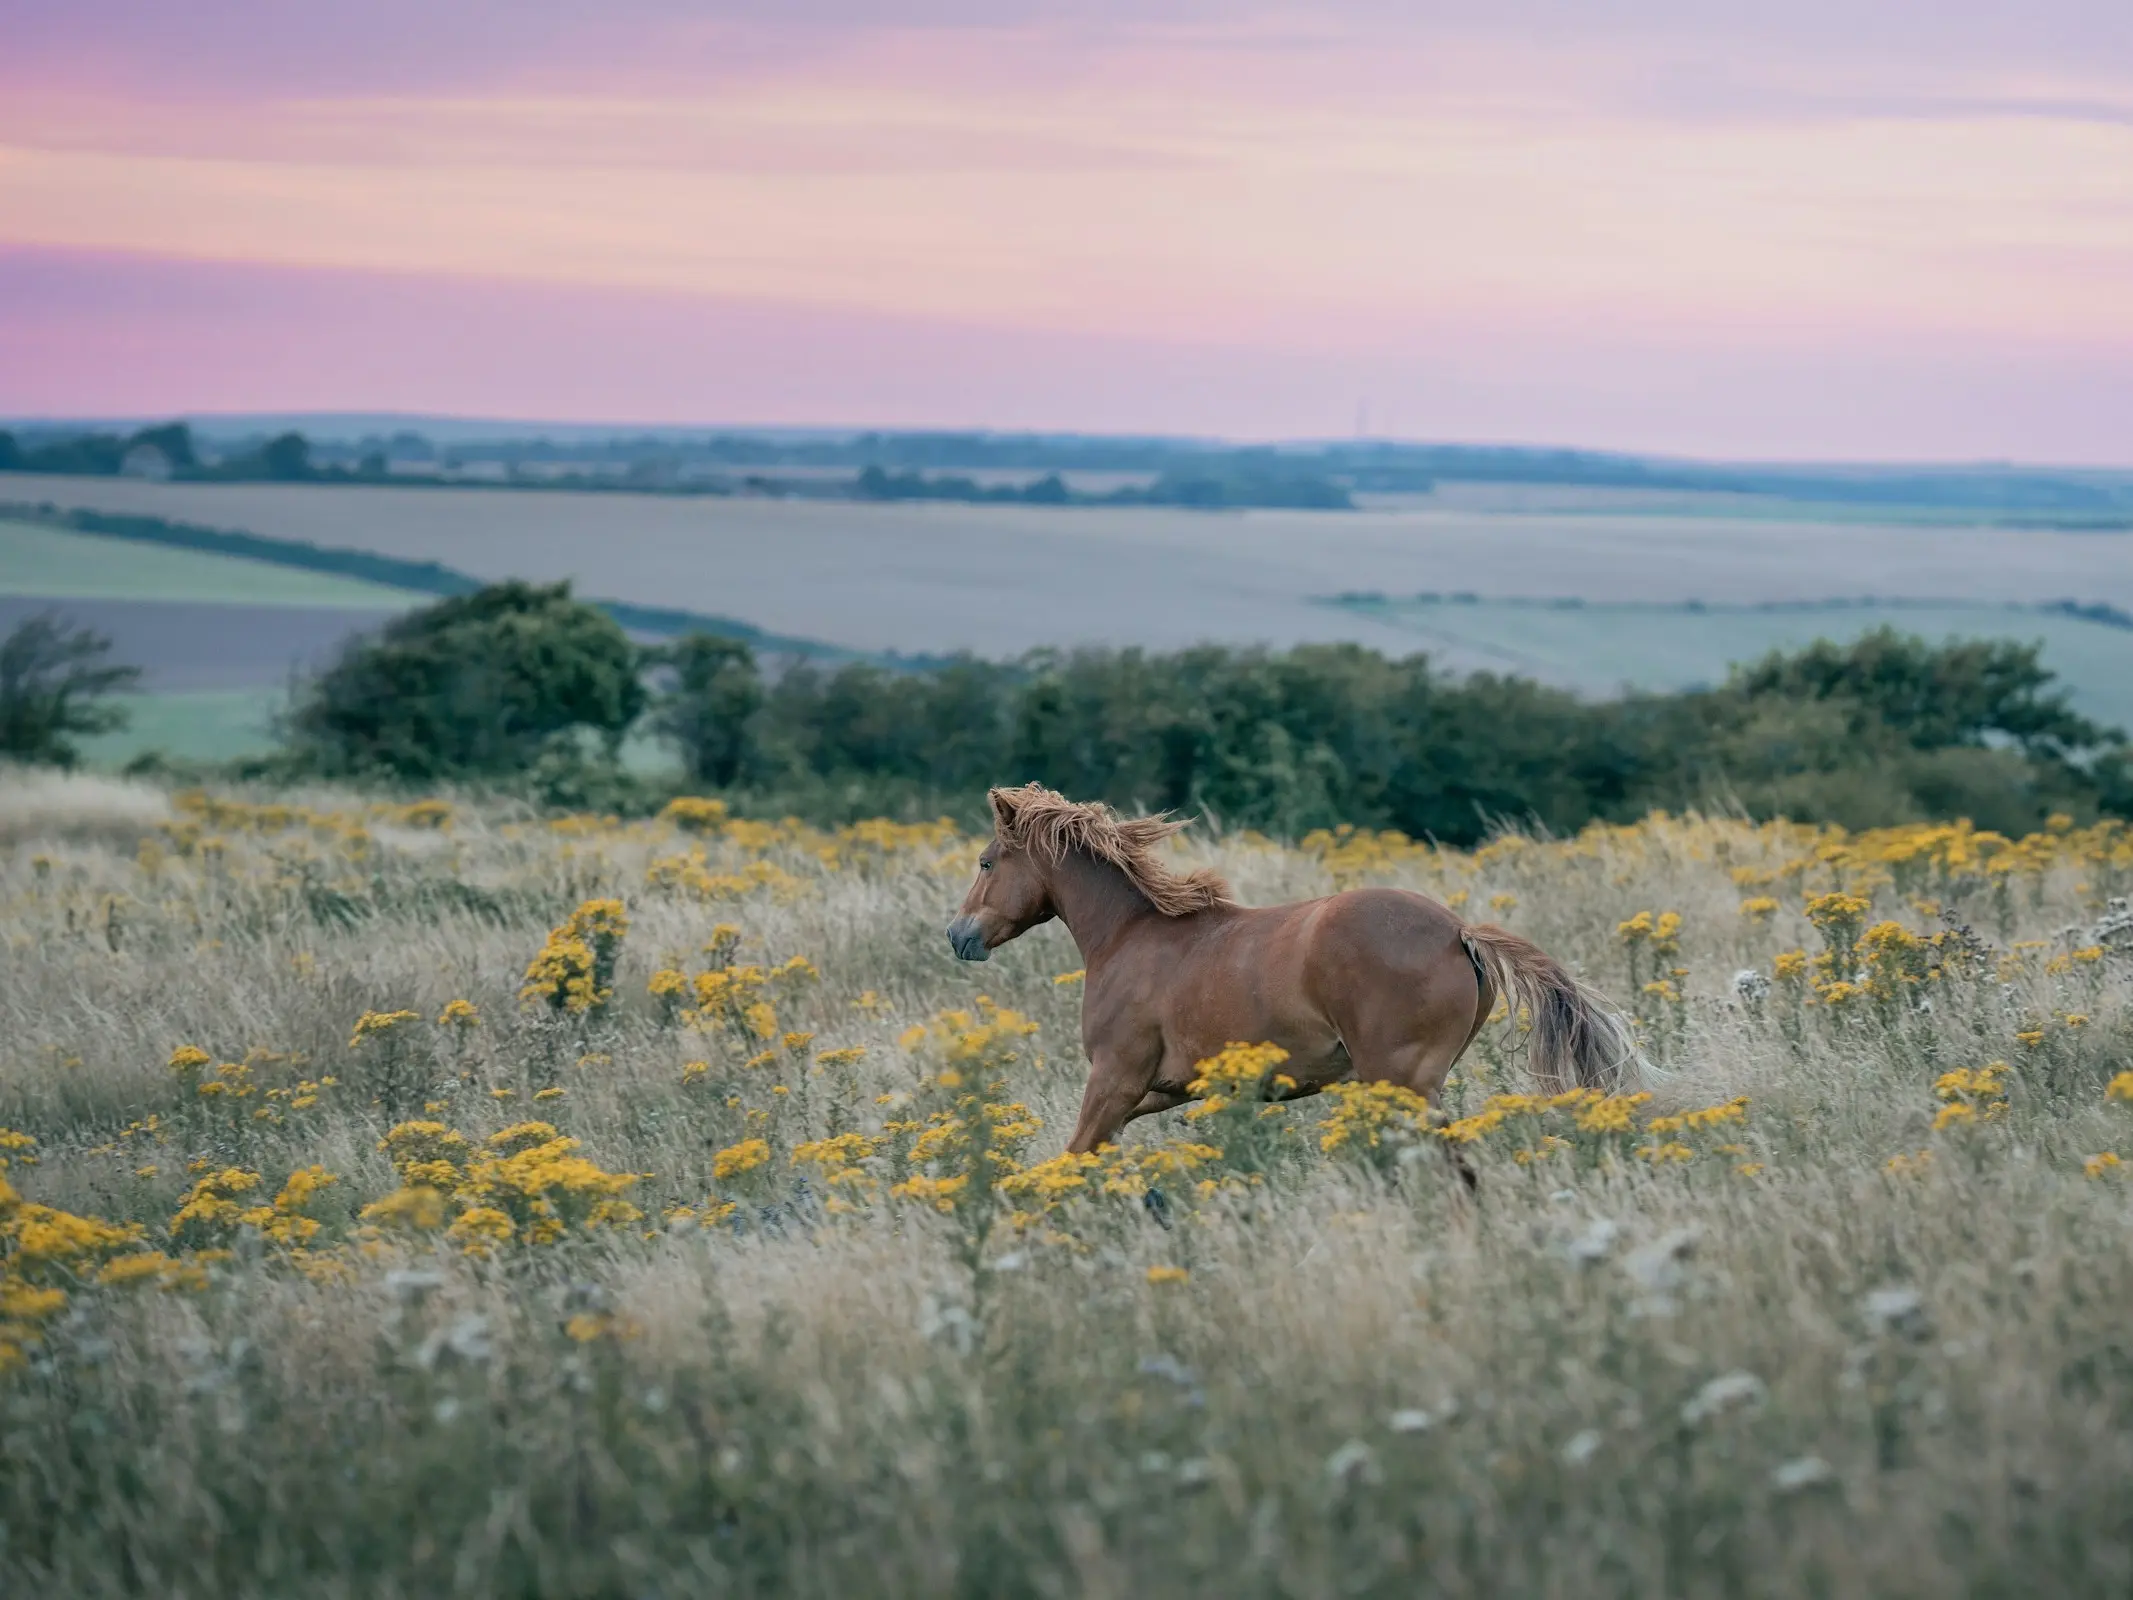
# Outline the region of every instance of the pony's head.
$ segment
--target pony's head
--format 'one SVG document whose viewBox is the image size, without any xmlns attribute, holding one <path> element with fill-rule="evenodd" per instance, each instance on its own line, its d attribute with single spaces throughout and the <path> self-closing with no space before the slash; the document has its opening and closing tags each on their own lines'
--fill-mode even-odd
<svg viewBox="0 0 2133 1600">
<path fill-rule="evenodd" d="M 1056 916 L 1043 866 L 1016 823 L 1023 799 L 1022 791 L 995 789 L 988 793 L 995 824 L 995 834 L 980 853 L 976 878 L 945 934 L 956 956 L 965 961 L 987 961 L 990 951 Z"/>
<path fill-rule="evenodd" d="M 984 960 L 992 949 L 1059 915 L 1051 890 L 1052 870 L 1072 853 L 1116 869 L 1121 891 L 1157 915 L 1175 917 L 1231 903 L 1226 883 L 1208 868 L 1178 875 L 1161 862 L 1156 848 L 1185 826 L 1164 816 L 1123 819 L 1101 804 L 1075 802 L 1036 784 L 989 791 L 995 834 L 981 853 L 977 878 L 946 934 L 956 954 L 964 960 Z"/>
</svg>

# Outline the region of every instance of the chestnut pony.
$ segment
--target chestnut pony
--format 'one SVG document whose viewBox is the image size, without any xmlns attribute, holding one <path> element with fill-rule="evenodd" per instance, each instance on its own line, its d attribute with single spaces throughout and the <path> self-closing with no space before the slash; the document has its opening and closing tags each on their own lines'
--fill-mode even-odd
<svg viewBox="0 0 2133 1600">
<path fill-rule="evenodd" d="M 1395 1082 L 1431 1099 L 1505 991 L 1530 1013 L 1529 1067 L 1545 1087 L 1616 1089 L 1638 1066 L 1634 1043 L 1619 1013 L 1536 946 L 1495 926 L 1466 924 L 1447 907 L 1420 894 L 1376 886 L 1269 909 L 1239 906 L 1220 877 L 1205 869 L 1181 875 L 1162 864 L 1156 846 L 1186 825 L 1163 817 L 1129 819 L 1034 785 L 989 792 L 996 833 L 981 853 L 977 878 L 946 934 L 957 957 L 972 961 L 1052 918 L 1063 919 L 1085 962 L 1082 1038 L 1092 1069 L 1069 1152 L 1086 1153 L 1113 1139 L 1129 1120 L 1187 1103 L 1196 1065 L 1233 1042 L 1270 1042 L 1285 1048 L 1296 1097 L 1346 1079 Z"/>
</svg>

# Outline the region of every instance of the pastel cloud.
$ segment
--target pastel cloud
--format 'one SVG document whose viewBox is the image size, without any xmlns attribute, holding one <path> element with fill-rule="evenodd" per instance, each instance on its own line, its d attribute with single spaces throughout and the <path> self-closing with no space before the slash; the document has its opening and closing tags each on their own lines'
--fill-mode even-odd
<svg viewBox="0 0 2133 1600">
<path fill-rule="evenodd" d="M 1458 436 L 1543 437 L 1582 409 L 1540 399 L 1521 417 L 1479 397 L 1535 349 L 1569 391 L 1612 394 L 1646 446 L 1784 453 L 2128 453 L 2087 417 L 2096 395 L 2133 387 L 2133 87 L 2092 65 L 2127 25 L 2069 4 L 2009 44 L 1981 8 L 1942 13 L 1942 48 L 1903 54 L 1903 32 L 1816 6 L 1727 34 L 1696 8 L 1644 4 L 1606 33 L 1536 0 L 1521 9 L 1555 26 L 1542 44 L 1511 38 L 1499 10 L 1412 24 L 1362 6 L 1332 18 L 1210 27 L 1207 7 L 1124 18 L 920 10 L 890 29 L 819 3 L 768 29 L 677 3 L 590 10 L 549 0 L 499 11 L 461 5 L 422 29 L 391 0 L 358 38 L 311 11 L 270 28 L 257 5 L 211 5 L 162 93 L 127 88 L 142 64 L 54 23 L 1 71 L 0 240 L 23 263 L 133 261 L 130 294 L 154 298 L 141 258 L 272 270 L 277 280 L 435 286 L 381 343 L 434 341 L 454 284 L 516 287 L 522 303 L 648 307 L 707 331 L 751 306 L 782 328 L 878 326 L 910 360 L 944 341 L 973 352 L 957 423 L 1017 385 L 981 353 L 1092 339 L 1119 361 L 1177 359 L 1257 385 L 1253 431 L 1329 431 L 1320 400 L 1282 412 L 1280 389 L 1369 385 L 1381 408 Z M 1880 422 L 1839 441 L 1801 425 L 1820 370 L 1938 374 Z M 29 410 L 81 379 L 50 329 L 27 345 L 19 317 L 0 324 L 0 405 Z M 528 402 L 550 415 L 579 414 L 597 355 L 575 343 Z M 832 346 L 812 420 L 875 420 L 881 386 L 854 363 L 841 409 Z M 2016 416 L 1983 380 L 1950 415 L 1949 371 L 2009 374 L 2043 411 Z M 427 393 L 370 372 L 363 403 L 438 407 L 451 380 L 425 360 Z M 103 3 L 108 38 L 153 45 L 164 15 Z M 221 319 L 228 350 L 267 325 L 268 312 L 234 305 Z M 1133 426 L 1236 427 L 1183 409 Z M 1687 399 L 1665 374 L 1694 368 L 1720 387 Z M 649 382 L 633 416 L 691 401 Z M 435 47 L 427 72 L 404 65 L 410 28 Z M 291 404 L 285 379 L 233 404 Z M 1724 389 L 1782 381 L 1779 405 Z M 733 419 L 771 415 L 739 394 L 720 408 Z M 1054 417 L 1053 425 L 1121 426 L 1121 415 Z M 114 378 L 103 410 L 127 408 L 126 379 Z M 1469 374 L 1465 427 L 1453 372 Z"/>
</svg>

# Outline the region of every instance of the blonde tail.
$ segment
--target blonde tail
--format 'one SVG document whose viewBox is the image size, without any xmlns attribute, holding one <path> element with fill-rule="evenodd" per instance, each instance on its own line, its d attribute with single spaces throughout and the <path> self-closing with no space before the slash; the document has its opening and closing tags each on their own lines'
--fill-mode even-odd
<svg viewBox="0 0 2133 1600">
<path fill-rule="evenodd" d="M 1533 943 L 1490 924 L 1464 926 L 1460 938 L 1475 964 L 1516 1007 L 1524 1007 L 1532 1020 L 1528 1046 L 1529 1069 L 1551 1093 L 1586 1087 L 1609 1093 L 1635 1087 L 1648 1072 L 1626 1018 L 1609 1002 Z"/>
</svg>

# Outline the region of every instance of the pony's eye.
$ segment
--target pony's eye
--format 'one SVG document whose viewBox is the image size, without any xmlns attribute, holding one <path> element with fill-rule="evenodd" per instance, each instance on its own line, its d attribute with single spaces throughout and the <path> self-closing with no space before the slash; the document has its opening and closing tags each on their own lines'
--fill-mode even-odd
<svg viewBox="0 0 2133 1600">
<path fill-rule="evenodd" d="M 984 872 L 990 872 L 993 868 L 994 863 L 990 860 L 985 859 L 981 859 L 978 864 L 980 870 Z"/>
</svg>

